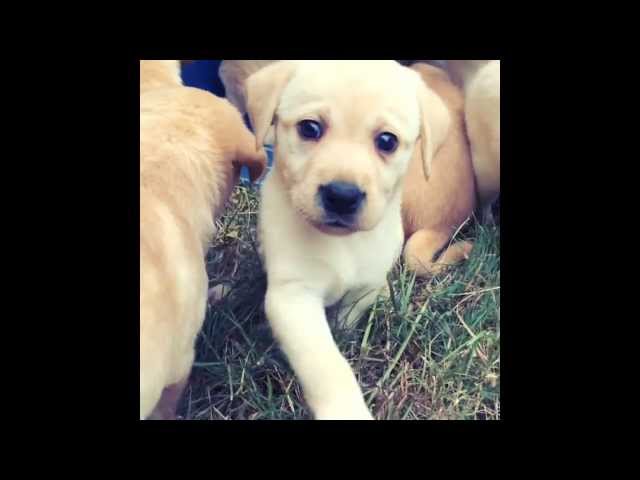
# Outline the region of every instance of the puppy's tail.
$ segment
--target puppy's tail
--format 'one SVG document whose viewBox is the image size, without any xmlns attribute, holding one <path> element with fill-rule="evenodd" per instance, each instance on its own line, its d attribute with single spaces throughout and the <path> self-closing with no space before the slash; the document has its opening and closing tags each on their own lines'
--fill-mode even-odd
<svg viewBox="0 0 640 480">
<path fill-rule="evenodd" d="M 140 60 L 140 93 L 159 88 L 183 85 L 182 81 L 180 67 L 180 62 L 177 60 Z"/>
</svg>

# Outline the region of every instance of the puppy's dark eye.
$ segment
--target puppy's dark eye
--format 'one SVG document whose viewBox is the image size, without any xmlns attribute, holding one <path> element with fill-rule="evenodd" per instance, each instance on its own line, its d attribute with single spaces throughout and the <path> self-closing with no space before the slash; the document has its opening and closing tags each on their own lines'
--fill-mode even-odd
<svg viewBox="0 0 640 480">
<path fill-rule="evenodd" d="M 398 140 L 396 136 L 388 132 L 383 132 L 376 137 L 375 142 L 376 148 L 380 151 L 387 153 L 391 153 L 395 151 L 398 145 Z"/>
<path fill-rule="evenodd" d="M 316 121 L 312 120 L 301 120 L 297 125 L 298 131 L 300 136 L 305 139 L 312 140 L 317 140 L 321 137 L 323 133 L 323 129 L 320 123 Z"/>
</svg>

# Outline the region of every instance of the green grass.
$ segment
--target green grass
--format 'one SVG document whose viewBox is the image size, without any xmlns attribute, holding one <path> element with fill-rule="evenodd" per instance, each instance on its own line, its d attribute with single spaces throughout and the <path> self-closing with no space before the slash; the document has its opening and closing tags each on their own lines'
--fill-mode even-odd
<svg viewBox="0 0 640 480">
<path fill-rule="evenodd" d="M 472 221 L 457 235 L 474 241 L 475 247 L 469 260 L 429 280 L 416 279 L 399 264 L 390 274 L 391 298 L 377 302 L 354 329 L 347 331 L 334 329 L 334 337 L 345 357 L 350 361 L 375 419 L 500 419 L 500 227 L 481 225 Z M 231 287 L 221 301 L 209 307 L 204 325 L 197 342 L 196 362 L 179 411 L 181 418 L 200 420 L 229 419 L 311 419 L 301 388 L 281 351 L 272 337 L 263 309 L 266 280 L 257 251 L 256 223 L 257 217 L 257 193 L 252 189 L 240 185 L 234 192 L 230 207 L 218 223 L 220 228 L 207 258 L 211 287 L 225 283 Z"/>
</svg>

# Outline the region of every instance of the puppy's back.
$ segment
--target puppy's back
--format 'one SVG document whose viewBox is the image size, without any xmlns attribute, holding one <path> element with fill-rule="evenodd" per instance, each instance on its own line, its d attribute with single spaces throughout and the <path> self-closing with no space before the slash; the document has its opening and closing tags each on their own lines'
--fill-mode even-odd
<svg viewBox="0 0 640 480">
<path fill-rule="evenodd" d="M 448 108 L 451 118 L 450 128 L 446 140 L 434 157 L 432 174 L 428 182 L 423 176 L 419 156 L 414 154 L 405 181 L 403 195 L 403 222 L 407 238 L 416 231 L 425 228 L 440 230 L 451 230 L 457 228 L 475 208 L 475 186 L 469 148 L 464 125 L 464 97 L 462 91 L 453 84 L 444 70 L 424 63 L 416 63 L 411 68 L 420 74 L 426 85 L 439 95 Z"/>
<path fill-rule="evenodd" d="M 184 378 L 191 366 L 195 338 L 202 324 L 206 310 L 207 282 L 204 255 L 214 232 L 214 219 L 221 211 L 238 177 L 237 162 L 266 162 L 256 150 L 255 139 L 243 124 L 240 114 L 229 102 L 203 90 L 177 86 L 151 89 L 140 95 L 140 240 L 141 416 L 147 415 L 156 403 L 163 388 Z"/>
<path fill-rule="evenodd" d="M 182 85 L 180 69 L 180 62 L 177 60 L 140 60 L 140 94 L 154 89 L 166 87 L 173 87 Z"/>
<path fill-rule="evenodd" d="M 499 135 L 500 101 L 500 61 L 491 61 L 482 68 L 478 72 L 471 81 L 467 90 L 467 110 L 475 112 L 483 112 L 486 117 L 486 121 L 492 124 L 492 129 Z"/>
<path fill-rule="evenodd" d="M 467 129 L 473 152 L 473 162 L 478 185 L 478 193 L 481 203 L 486 206 L 495 200 L 500 191 L 500 60 L 494 60 L 483 66 L 470 81 L 466 91 L 466 115 Z"/>
</svg>

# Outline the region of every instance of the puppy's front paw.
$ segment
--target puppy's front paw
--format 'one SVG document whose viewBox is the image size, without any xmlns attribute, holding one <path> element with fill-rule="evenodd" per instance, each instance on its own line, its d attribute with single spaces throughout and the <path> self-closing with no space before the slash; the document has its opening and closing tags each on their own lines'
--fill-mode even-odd
<svg viewBox="0 0 640 480">
<path fill-rule="evenodd" d="M 362 399 L 357 400 L 359 401 L 345 402 L 334 402 L 320 407 L 315 410 L 315 416 L 316 420 L 374 420 L 373 416 Z"/>
</svg>

